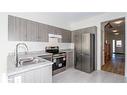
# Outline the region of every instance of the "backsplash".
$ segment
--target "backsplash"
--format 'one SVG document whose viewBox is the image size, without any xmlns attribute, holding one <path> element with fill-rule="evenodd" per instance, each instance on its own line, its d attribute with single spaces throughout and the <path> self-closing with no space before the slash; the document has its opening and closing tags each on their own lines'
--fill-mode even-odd
<svg viewBox="0 0 127 95">
<path fill-rule="evenodd" d="M 26 43 L 26 44 L 28 47 L 29 51 L 40 51 L 45 50 L 45 47 L 48 46 L 59 46 L 60 49 L 74 49 L 74 44 L 72 43 L 55 43 L 55 44 L 47 42 L 35 42 L 21 41 L 8 41 L 8 53 L 12 53 L 15 52 L 16 44 L 19 43 Z M 25 50 L 21 48 L 20 48 L 19 52 L 20 51 L 21 52 Z"/>
</svg>

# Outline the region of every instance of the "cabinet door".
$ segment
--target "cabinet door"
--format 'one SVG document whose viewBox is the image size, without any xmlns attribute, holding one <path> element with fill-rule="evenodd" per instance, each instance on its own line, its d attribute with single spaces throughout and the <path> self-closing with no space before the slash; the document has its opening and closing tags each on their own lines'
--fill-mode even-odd
<svg viewBox="0 0 127 95">
<path fill-rule="evenodd" d="M 47 25 L 46 29 L 48 33 L 48 37 L 49 39 L 49 34 L 56 34 L 55 27 L 48 25 Z"/>
<path fill-rule="evenodd" d="M 38 41 L 38 23 L 37 23 L 33 21 L 27 20 L 27 41 Z"/>
<path fill-rule="evenodd" d="M 47 66 L 40 68 L 35 69 L 28 71 L 18 74 L 11 76 L 8 77 L 8 82 L 11 83 L 51 83 L 52 81 L 52 65 L 48 66 Z"/>
<path fill-rule="evenodd" d="M 16 40 L 15 36 L 16 38 L 15 33 L 15 17 L 13 16 L 8 16 L 8 40 L 11 41 L 15 41 Z"/>
<path fill-rule="evenodd" d="M 71 32 L 66 30 L 62 30 L 62 42 L 65 43 L 70 43 L 71 41 Z"/>
<path fill-rule="evenodd" d="M 52 81 L 52 66 L 47 66 L 41 69 L 41 75 L 42 79 L 41 77 L 41 83 L 51 83 Z"/>
<path fill-rule="evenodd" d="M 29 71 L 23 73 L 23 78 L 22 82 L 25 83 L 34 83 L 34 74 L 33 70 Z"/>
<path fill-rule="evenodd" d="M 27 20 L 23 19 L 20 18 L 20 31 L 19 35 L 20 37 L 20 41 L 27 41 Z"/>
<path fill-rule="evenodd" d="M 39 28 L 38 33 L 38 40 L 44 42 L 48 42 L 48 34 L 47 25 L 39 23 L 38 26 L 38 30 Z"/>
<path fill-rule="evenodd" d="M 15 17 L 15 31 L 16 35 L 15 33 L 16 40 L 21 41 L 26 41 L 27 40 L 26 37 L 27 39 L 26 32 L 27 28 L 26 25 L 27 27 L 26 20 L 21 18 Z"/>
<path fill-rule="evenodd" d="M 73 58 L 74 54 L 73 52 L 69 52 L 69 62 L 70 62 L 69 66 L 72 67 L 74 66 L 74 56 Z"/>
<path fill-rule="evenodd" d="M 62 35 L 62 29 L 58 28 L 56 28 L 55 31 L 57 35 Z"/>
<path fill-rule="evenodd" d="M 70 61 L 69 58 L 69 54 L 70 53 L 66 52 L 66 67 L 68 70 L 70 62 L 68 61 Z"/>
<path fill-rule="evenodd" d="M 74 54 L 73 56 L 74 53 L 72 52 L 68 52 L 66 53 L 67 55 L 66 60 L 67 58 L 66 64 L 67 62 L 66 67 L 67 68 L 69 68 L 74 66 L 74 56 L 73 58 Z"/>
<path fill-rule="evenodd" d="M 71 43 L 71 31 L 67 31 L 67 42 L 70 43 Z"/>
<path fill-rule="evenodd" d="M 34 83 L 41 83 L 43 73 L 41 71 L 42 68 L 38 68 L 38 69 L 33 70 L 33 79 Z"/>
<path fill-rule="evenodd" d="M 14 75 L 8 77 L 8 82 L 11 83 L 24 83 L 24 74 L 22 73 Z"/>
<path fill-rule="evenodd" d="M 66 32 L 65 30 L 62 30 L 62 43 L 66 43 L 67 42 L 66 39 L 67 39 Z"/>
</svg>

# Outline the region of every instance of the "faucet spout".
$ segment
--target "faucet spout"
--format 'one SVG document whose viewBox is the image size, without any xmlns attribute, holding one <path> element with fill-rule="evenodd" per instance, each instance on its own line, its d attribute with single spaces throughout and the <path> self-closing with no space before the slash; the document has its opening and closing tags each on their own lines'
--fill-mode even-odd
<svg viewBox="0 0 127 95">
<path fill-rule="evenodd" d="M 19 67 L 20 63 L 19 65 L 19 50 L 18 52 L 19 46 L 24 46 L 27 50 L 26 52 L 25 50 L 25 54 L 27 54 L 28 50 L 28 46 L 24 43 L 18 43 L 16 46 L 16 67 Z"/>
</svg>

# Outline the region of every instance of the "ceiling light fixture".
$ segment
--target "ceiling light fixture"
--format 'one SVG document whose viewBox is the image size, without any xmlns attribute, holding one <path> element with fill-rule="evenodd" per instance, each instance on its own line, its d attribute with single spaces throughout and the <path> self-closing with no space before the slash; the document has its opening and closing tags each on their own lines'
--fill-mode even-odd
<svg viewBox="0 0 127 95">
<path fill-rule="evenodd" d="M 123 20 L 119 20 L 114 22 L 115 24 L 119 24 L 123 22 Z"/>
<path fill-rule="evenodd" d="M 112 32 L 118 32 L 118 30 L 112 30 Z"/>
<path fill-rule="evenodd" d="M 119 33 L 114 33 L 115 35 L 119 35 Z"/>
</svg>

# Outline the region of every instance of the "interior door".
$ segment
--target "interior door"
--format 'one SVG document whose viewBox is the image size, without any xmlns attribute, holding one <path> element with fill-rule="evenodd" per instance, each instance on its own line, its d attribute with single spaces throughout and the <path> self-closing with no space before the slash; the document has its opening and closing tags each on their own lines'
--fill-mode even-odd
<svg viewBox="0 0 127 95">
<path fill-rule="evenodd" d="M 82 43 L 82 38 L 81 34 L 76 34 L 75 37 L 75 68 L 81 70 L 82 64 L 82 49 L 81 51 Z"/>
</svg>

